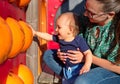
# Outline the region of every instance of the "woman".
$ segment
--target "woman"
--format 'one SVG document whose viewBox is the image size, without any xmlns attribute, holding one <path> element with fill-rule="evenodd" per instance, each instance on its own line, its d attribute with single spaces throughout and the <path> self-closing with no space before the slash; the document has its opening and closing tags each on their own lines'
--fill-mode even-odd
<svg viewBox="0 0 120 84">
<path fill-rule="evenodd" d="M 84 17 L 85 16 L 88 17 L 89 21 L 91 21 L 86 24 L 82 19 L 81 23 L 82 25 L 85 24 L 84 27 L 83 26 L 84 32 L 83 30 L 83 35 L 92 51 L 94 55 L 93 58 L 93 63 L 94 65 L 90 71 L 77 77 L 75 80 L 74 84 L 119 84 L 120 82 L 120 65 L 119 67 L 120 61 L 120 54 L 119 56 L 120 50 L 119 46 L 120 40 L 120 0 L 86 0 Z M 71 62 L 76 64 L 81 62 L 83 58 L 83 54 L 78 50 L 79 51 L 75 51 L 69 50 L 68 52 L 72 53 L 70 54 L 67 53 L 67 57 L 61 55 L 65 54 L 59 51 L 61 50 L 58 50 L 57 55 L 58 53 L 58 58 L 51 54 L 55 54 L 51 50 L 45 51 L 50 54 L 48 58 L 48 55 L 44 54 L 44 60 L 49 67 L 59 75 L 62 73 L 62 63 L 61 63 L 58 61 L 59 59 L 64 63 L 66 59 L 67 58 L 71 59 Z"/>
</svg>

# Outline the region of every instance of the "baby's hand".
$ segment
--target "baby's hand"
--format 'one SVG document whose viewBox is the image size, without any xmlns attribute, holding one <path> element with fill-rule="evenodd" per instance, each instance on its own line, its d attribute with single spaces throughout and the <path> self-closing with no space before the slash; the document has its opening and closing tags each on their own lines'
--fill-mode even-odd
<svg viewBox="0 0 120 84">
<path fill-rule="evenodd" d="M 90 71 L 90 67 L 88 66 L 83 66 L 81 70 L 80 71 L 80 75 L 84 73 L 86 73 Z"/>
</svg>

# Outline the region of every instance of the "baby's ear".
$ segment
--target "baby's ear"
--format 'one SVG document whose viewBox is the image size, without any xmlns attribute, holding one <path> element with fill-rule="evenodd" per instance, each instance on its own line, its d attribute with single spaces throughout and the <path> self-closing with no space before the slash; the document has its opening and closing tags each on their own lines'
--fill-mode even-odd
<svg viewBox="0 0 120 84">
<path fill-rule="evenodd" d="M 73 26 L 69 26 L 70 31 L 74 32 L 73 31 Z"/>
<path fill-rule="evenodd" d="M 73 29 L 70 25 L 69 27 L 69 31 L 67 33 L 69 36 L 72 32 L 73 34 Z"/>
</svg>

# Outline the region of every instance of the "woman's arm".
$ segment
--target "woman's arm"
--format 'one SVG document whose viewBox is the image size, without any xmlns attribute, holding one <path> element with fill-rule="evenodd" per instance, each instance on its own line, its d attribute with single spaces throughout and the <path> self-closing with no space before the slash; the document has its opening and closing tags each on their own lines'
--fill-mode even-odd
<svg viewBox="0 0 120 84">
<path fill-rule="evenodd" d="M 83 52 L 85 60 L 85 65 L 90 67 L 92 63 L 92 57 L 93 55 L 90 49 L 88 50 L 84 52 Z"/>
<path fill-rule="evenodd" d="M 105 59 L 99 58 L 95 56 L 92 56 L 92 63 L 96 65 L 106 69 L 114 72 L 120 74 L 120 66 L 115 65 L 115 64 Z M 66 54 L 69 56 L 62 56 L 63 53 L 59 54 L 61 53 L 59 51 L 58 56 L 63 62 L 64 59 L 64 62 L 66 58 L 68 58 L 74 61 L 70 61 L 75 64 L 78 63 L 82 62 L 83 58 L 83 54 L 78 50 L 79 51 L 75 51 L 69 50 L 70 53 L 73 53 L 71 54 Z"/>
<path fill-rule="evenodd" d="M 84 53 L 83 51 L 84 57 L 85 61 L 84 59 L 85 62 L 83 66 L 80 71 L 80 74 L 86 73 L 86 72 L 90 71 L 90 70 L 92 63 L 92 57 L 93 55 L 90 49 L 86 50 Z"/>
<path fill-rule="evenodd" d="M 111 62 L 105 59 L 99 58 L 95 56 L 93 56 L 93 64 L 94 64 L 103 68 L 107 69 L 116 73 L 120 74 L 120 66 L 118 66 Z"/>
</svg>

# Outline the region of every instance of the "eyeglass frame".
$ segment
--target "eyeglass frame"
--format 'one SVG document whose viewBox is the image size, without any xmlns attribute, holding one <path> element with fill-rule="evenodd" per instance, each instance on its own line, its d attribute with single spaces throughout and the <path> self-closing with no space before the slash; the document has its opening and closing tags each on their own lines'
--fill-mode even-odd
<svg viewBox="0 0 120 84">
<path fill-rule="evenodd" d="M 84 6 L 85 12 L 87 12 L 87 13 L 89 17 L 94 19 L 95 18 L 99 17 L 103 15 L 108 14 L 108 13 L 99 14 L 93 13 L 90 11 Z"/>
</svg>

